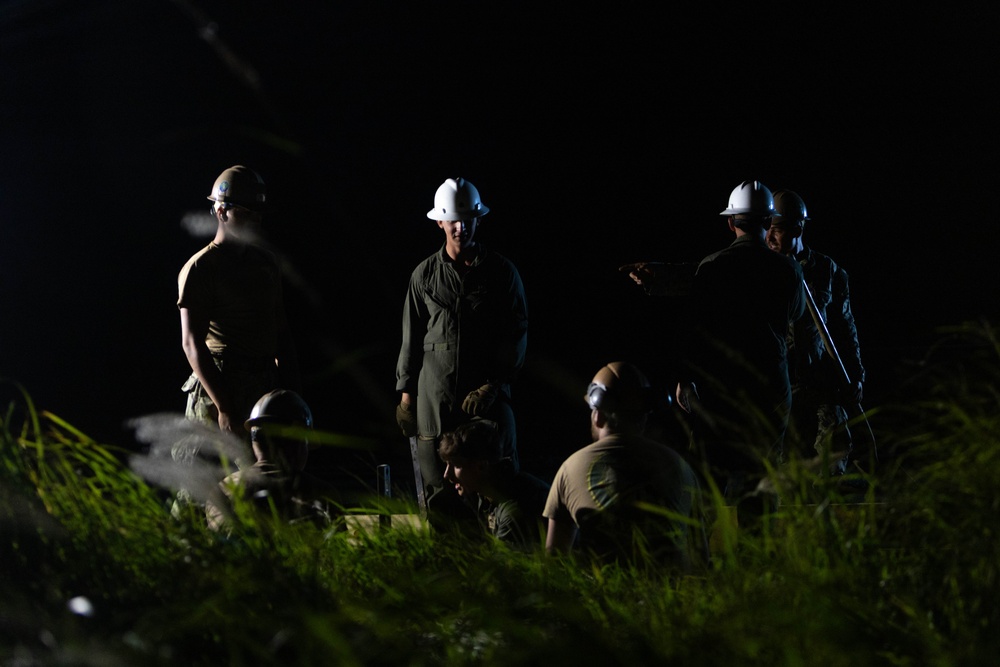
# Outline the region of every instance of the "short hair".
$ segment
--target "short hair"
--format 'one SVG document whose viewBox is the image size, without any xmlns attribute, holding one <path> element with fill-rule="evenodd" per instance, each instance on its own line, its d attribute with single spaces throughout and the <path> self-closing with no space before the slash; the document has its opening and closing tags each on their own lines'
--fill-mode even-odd
<svg viewBox="0 0 1000 667">
<path fill-rule="evenodd" d="M 482 461 L 493 463 L 501 460 L 502 450 L 498 430 L 495 423 L 485 420 L 477 420 L 460 426 L 453 431 L 442 435 L 439 447 L 439 455 L 444 462 L 456 459 L 462 459 Z"/>
<path fill-rule="evenodd" d="M 745 231 L 752 228 L 757 227 L 765 229 L 772 223 L 772 216 L 765 216 L 745 214 L 733 215 L 733 224 L 735 227 Z"/>
</svg>

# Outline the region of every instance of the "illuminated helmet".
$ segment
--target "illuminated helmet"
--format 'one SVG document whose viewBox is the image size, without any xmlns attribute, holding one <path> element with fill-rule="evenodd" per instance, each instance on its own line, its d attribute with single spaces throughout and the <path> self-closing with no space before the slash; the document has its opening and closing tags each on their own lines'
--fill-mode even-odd
<svg viewBox="0 0 1000 667">
<path fill-rule="evenodd" d="M 601 368 L 593 378 L 584 397 L 590 408 L 615 413 L 643 414 L 653 411 L 656 406 L 656 398 L 647 377 L 634 365 L 624 362 L 612 362 Z"/>
<path fill-rule="evenodd" d="M 763 217 L 781 215 L 775 211 L 774 199 L 770 190 L 758 181 L 745 181 L 737 187 L 730 194 L 728 207 L 719 214 L 728 216 L 739 215 L 749 215 Z"/>
<path fill-rule="evenodd" d="M 244 425 L 249 432 L 253 427 L 265 424 L 273 424 L 285 426 L 297 426 L 311 429 L 313 425 L 313 416 L 310 408 L 298 394 L 290 390 L 278 389 L 265 394 L 257 401 Z"/>
<path fill-rule="evenodd" d="M 255 211 L 262 211 L 266 202 L 266 191 L 264 182 L 258 173 L 247 167 L 241 165 L 237 165 L 227 169 L 220 174 L 213 185 L 212 192 L 207 198 L 212 201 L 240 206 Z"/>
<path fill-rule="evenodd" d="M 437 189 L 434 199 L 434 208 L 427 213 L 427 217 L 436 221 L 451 221 L 468 220 L 484 216 L 491 210 L 482 203 L 480 196 L 474 185 L 463 178 L 448 179 Z"/>
<path fill-rule="evenodd" d="M 777 214 L 781 216 L 781 222 L 772 224 L 793 225 L 800 224 L 805 221 L 809 220 L 806 207 L 800 196 L 795 192 L 788 190 L 781 190 L 774 193 L 774 207 Z"/>
</svg>

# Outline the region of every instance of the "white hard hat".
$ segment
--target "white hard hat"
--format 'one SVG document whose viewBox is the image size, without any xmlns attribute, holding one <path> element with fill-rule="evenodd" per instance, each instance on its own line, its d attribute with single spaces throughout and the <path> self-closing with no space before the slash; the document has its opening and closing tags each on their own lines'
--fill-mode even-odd
<svg viewBox="0 0 1000 667">
<path fill-rule="evenodd" d="M 448 179 L 436 190 L 434 201 L 434 208 L 427 213 L 427 217 L 436 221 L 452 221 L 467 220 L 484 216 L 489 212 L 489 208 L 482 204 L 478 191 L 473 184 L 462 178 Z"/>
<path fill-rule="evenodd" d="M 729 216 L 736 215 L 754 215 L 764 217 L 778 216 L 774 206 L 774 199 L 770 190 L 758 181 L 745 181 L 737 187 L 730 194 L 728 207 L 719 214 Z"/>
</svg>

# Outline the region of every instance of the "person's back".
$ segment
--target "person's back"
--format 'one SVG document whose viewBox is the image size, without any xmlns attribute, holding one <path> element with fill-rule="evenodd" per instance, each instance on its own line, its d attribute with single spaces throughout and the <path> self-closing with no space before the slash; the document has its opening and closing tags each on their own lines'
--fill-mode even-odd
<svg viewBox="0 0 1000 667">
<path fill-rule="evenodd" d="M 722 384 L 745 392 L 750 397 L 769 401 L 770 405 L 783 400 L 788 389 L 788 376 L 786 338 L 789 322 L 794 314 L 801 311 L 801 270 L 795 262 L 770 250 L 757 236 L 744 235 L 723 250 L 705 258 L 699 266 L 692 289 L 693 320 L 695 327 L 690 354 L 702 382 Z"/>
<path fill-rule="evenodd" d="M 765 242 L 766 230 L 775 214 L 772 192 L 758 181 L 746 181 L 732 191 L 727 208 L 721 212 L 735 238 L 729 246 L 703 259 L 693 280 L 686 349 L 687 355 L 677 393 L 680 407 L 698 415 L 697 436 L 699 456 L 728 498 L 737 499 L 752 489 L 765 470 L 765 461 L 780 462 L 791 399 L 786 340 L 790 324 L 805 315 L 805 302 L 801 269 L 795 261 L 771 251 Z"/>
<path fill-rule="evenodd" d="M 574 453 L 562 465 L 554 483 L 565 503 L 564 509 L 579 527 L 578 548 L 601 560 L 649 561 L 686 570 L 691 566 L 691 550 L 698 547 L 692 543 L 690 527 L 685 521 L 696 515 L 699 486 L 694 472 L 681 456 L 667 446 L 636 435 L 610 435 Z"/>
<path fill-rule="evenodd" d="M 213 242 L 190 258 L 179 273 L 179 306 L 187 308 L 195 308 L 209 314 L 209 325 L 206 340 L 209 351 L 216 357 L 243 359 L 269 363 L 272 367 L 278 350 L 278 315 L 282 307 L 281 276 L 275 259 L 271 251 L 249 244 L 217 244 Z"/>
</svg>

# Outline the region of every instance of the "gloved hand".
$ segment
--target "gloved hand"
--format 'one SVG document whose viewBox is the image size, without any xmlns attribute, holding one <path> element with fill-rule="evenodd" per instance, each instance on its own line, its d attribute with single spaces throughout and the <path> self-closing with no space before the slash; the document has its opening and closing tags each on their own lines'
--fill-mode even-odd
<svg viewBox="0 0 1000 667">
<path fill-rule="evenodd" d="M 682 408 L 685 412 L 691 413 L 697 409 L 697 405 L 700 399 L 695 383 L 691 382 L 678 382 L 676 389 L 676 397 L 678 406 Z"/>
<path fill-rule="evenodd" d="M 662 263 L 654 262 L 637 262 L 620 266 L 619 271 L 627 274 L 634 282 L 645 290 L 647 294 L 654 294 L 658 292 L 660 287 L 657 278 L 657 268 L 662 267 Z"/>
<path fill-rule="evenodd" d="M 863 384 L 859 381 L 851 384 L 845 391 L 845 399 L 853 404 L 856 404 L 861 402 L 863 394 Z"/>
<path fill-rule="evenodd" d="M 464 400 L 462 404 L 462 410 L 468 414 L 475 416 L 479 416 L 485 414 L 490 408 L 496 399 L 497 393 L 496 387 L 492 384 L 488 383 L 469 393 Z"/>
<path fill-rule="evenodd" d="M 409 403 L 401 402 L 396 408 L 396 421 L 405 437 L 414 437 L 418 435 L 418 426 L 416 414 Z"/>
</svg>

